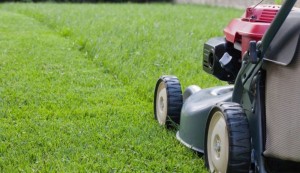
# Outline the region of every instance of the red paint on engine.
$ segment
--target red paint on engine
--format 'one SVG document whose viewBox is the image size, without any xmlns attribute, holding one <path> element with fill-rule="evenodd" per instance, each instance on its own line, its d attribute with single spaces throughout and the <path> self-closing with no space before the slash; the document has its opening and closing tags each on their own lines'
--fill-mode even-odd
<svg viewBox="0 0 300 173">
<path fill-rule="evenodd" d="M 241 50 L 242 55 L 248 50 L 249 42 L 249 41 L 253 40 L 257 41 L 261 40 L 264 34 L 269 27 L 271 22 L 272 22 L 280 8 L 280 6 L 276 5 L 260 5 L 253 7 L 255 6 L 249 7 L 246 10 L 246 11 L 242 17 L 237 19 L 233 19 L 228 26 L 224 29 L 224 33 L 227 41 L 233 43 L 235 48 L 239 50 Z"/>
</svg>

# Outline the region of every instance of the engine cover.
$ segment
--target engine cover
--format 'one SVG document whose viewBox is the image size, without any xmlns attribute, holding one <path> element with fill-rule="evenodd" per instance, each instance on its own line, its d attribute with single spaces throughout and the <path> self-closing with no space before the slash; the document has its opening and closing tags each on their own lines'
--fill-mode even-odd
<svg viewBox="0 0 300 173">
<path fill-rule="evenodd" d="M 224 33 L 225 37 L 218 37 L 209 39 L 204 45 L 203 56 L 203 69 L 208 73 L 213 75 L 219 79 L 230 83 L 234 82 L 237 74 L 241 66 L 242 56 L 249 50 L 249 41 L 260 41 L 272 22 L 280 8 L 280 6 L 274 5 L 259 5 L 257 6 L 252 6 L 247 8 L 244 14 L 241 18 L 237 18 L 232 20 L 226 28 L 225 26 Z M 225 53 L 226 51 L 231 57 L 230 65 L 231 69 L 225 69 L 220 65 L 219 61 Z"/>
<path fill-rule="evenodd" d="M 224 32 L 226 40 L 231 43 L 234 44 L 234 48 L 240 50 L 241 52 L 241 57 L 248 49 L 250 40 L 251 41 L 260 41 L 278 12 L 280 8 L 280 6 L 276 5 L 257 5 L 259 6 L 254 6 L 248 7 L 242 17 L 234 19 L 225 27 Z"/>
</svg>

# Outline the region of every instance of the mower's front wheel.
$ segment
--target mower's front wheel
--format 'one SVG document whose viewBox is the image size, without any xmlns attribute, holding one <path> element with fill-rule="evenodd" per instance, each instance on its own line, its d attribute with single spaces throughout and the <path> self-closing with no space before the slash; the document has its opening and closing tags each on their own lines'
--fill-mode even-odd
<svg viewBox="0 0 300 173">
<path fill-rule="evenodd" d="M 179 124 L 180 118 L 180 114 L 183 100 L 182 97 L 182 92 L 180 83 L 177 77 L 173 76 L 163 76 L 161 77 L 160 77 L 156 84 L 155 92 L 154 97 L 154 108 L 155 120 L 156 118 L 160 125 L 166 125 L 167 127 L 171 127 L 175 125 L 175 124 Z"/>
<path fill-rule="evenodd" d="M 250 137 L 250 132 L 247 118 L 244 112 L 242 107 L 236 103 L 225 102 L 221 103 L 218 103 L 212 110 L 209 117 L 208 122 L 206 133 L 206 145 L 205 156 L 206 164 L 210 172 L 235 173 L 244 173 L 249 172 L 251 158 Z"/>
</svg>

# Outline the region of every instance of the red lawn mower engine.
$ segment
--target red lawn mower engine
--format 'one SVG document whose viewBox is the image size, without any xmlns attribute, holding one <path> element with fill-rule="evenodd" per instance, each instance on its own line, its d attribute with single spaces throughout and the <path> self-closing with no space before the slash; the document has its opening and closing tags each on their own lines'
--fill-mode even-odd
<svg viewBox="0 0 300 173">
<path fill-rule="evenodd" d="M 229 24 L 224 30 L 225 37 L 220 37 L 212 38 L 204 44 L 203 57 L 203 69 L 208 73 L 213 75 L 219 79 L 233 84 L 241 66 L 241 62 L 243 54 L 248 51 L 250 41 L 260 41 L 262 37 L 268 28 L 275 17 L 281 6 L 275 5 L 258 5 L 256 6 L 248 7 L 245 13 L 241 18 L 233 19 Z"/>
</svg>

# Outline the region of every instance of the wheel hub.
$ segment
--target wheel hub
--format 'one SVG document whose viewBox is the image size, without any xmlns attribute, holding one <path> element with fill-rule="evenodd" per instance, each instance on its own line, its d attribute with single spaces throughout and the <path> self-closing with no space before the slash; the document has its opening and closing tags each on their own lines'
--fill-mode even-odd
<svg viewBox="0 0 300 173">
<path fill-rule="evenodd" d="M 210 170 L 212 172 L 216 172 L 221 173 L 226 172 L 227 168 L 228 158 L 228 139 L 226 127 L 226 123 L 221 112 L 216 112 L 213 116 L 210 123 L 209 128 L 208 137 L 207 142 L 208 140 L 208 158 Z"/>
<path fill-rule="evenodd" d="M 217 135 L 214 140 L 214 149 L 218 158 L 220 157 L 221 149 L 221 141 L 219 136 Z"/>
<path fill-rule="evenodd" d="M 167 118 L 167 91 L 164 83 L 162 81 L 159 85 L 157 95 L 157 100 L 156 105 L 157 109 L 156 113 L 158 121 L 161 125 L 165 125 Z"/>
<path fill-rule="evenodd" d="M 164 103 L 164 98 L 162 97 L 160 97 L 160 111 L 162 112 L 163 111 L 165 106 Z"/>
</svg>

